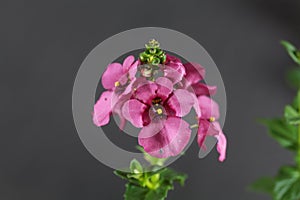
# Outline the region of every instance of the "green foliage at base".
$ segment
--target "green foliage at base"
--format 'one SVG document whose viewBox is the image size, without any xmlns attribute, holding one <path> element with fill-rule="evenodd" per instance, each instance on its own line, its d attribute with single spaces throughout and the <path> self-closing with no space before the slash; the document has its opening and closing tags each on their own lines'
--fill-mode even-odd
<svg viewBox="0 0 300 200">
<path fill-rule="evenodd" d="M 164 168 L 160 169 L 166 159 L 155 158 L 144 152 L 142 148 L 138 147 L 139 150 L 143 151 L 144 157 L 152 166 L 152 170 L 148 170 L 144 169 L 140 163 L 135 159 L 132 160 L 130 164 L 130 172 L 126 172 L 119 170 L 114 171 L 115 174 L 121 178 L 127 181 L 124 197 L 125 200 L 164 200 L 167 196 L 169 190 L 173 190 L 175 182 L 178 182 L 182 187 L 188 175 L 175 171 L 169 168 Z"/>
</svg>

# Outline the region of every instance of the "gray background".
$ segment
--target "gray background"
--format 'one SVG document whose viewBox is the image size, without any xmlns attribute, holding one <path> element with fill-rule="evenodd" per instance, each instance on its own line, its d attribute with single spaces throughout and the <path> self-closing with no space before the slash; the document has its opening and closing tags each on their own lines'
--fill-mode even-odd
<svg viewBox="0 0 300 200">
<path fill-rule="evenodd" d="M 281 148 L 265 134 L 265 129 L 254 121 L 258 117 L 280 115 L 285 104 L 291 101 L 294 91 L 288 88 L 283 78 L 285 72 L 292 63 L 277 41 L 287 39 L 299 44 L 300 23 L 299 16 L 300 2 L 295 0 L 236 1 L 232 0 L 188 1 L 161 0 L 157 1 L 130 0 L 122 1 L 81 1 L 67 0 L 53 1 L 0 1 L 0 63 L 1 67 L 0 80 L 1 96 L 0 101 L 1 109 L 0 172 L 0 199 L 7 200 L 69 199 L 78 200 L 120 199 L 124 191 L 124 182 L 112 174 L 112 170 L 100 163 L 90 155 L 80 141 L 73 124 L 71 105 L 71 97 L 73 82 L 77 71 L 85 56 L 99 43 L 111 35 L 130 28 L 145 26 L 159 26 L 178 30 L 194 38 L 206 48 L 218 66 L 226 86 L 228 105 L 227 117 L 224 130 L 228 138 L 228 158 L 224 164 L 218 163 L 216 151 L 211 152 L 209 156 L 202 160 L 197 159 L 198 147 L 194 143 L 185 155 L 171 166 L 190 175 L 185 188 L 176 187 L 175 191 L 170 192 L 169 199 L 210 200 L 221 199 L 236 200 L 265 199 L 269 198 L 246 191 L 246 185 L 262 175 L 274 175 L 280 165 L 291 163 L 292 157 L 289 153 Z"/>
</svg>

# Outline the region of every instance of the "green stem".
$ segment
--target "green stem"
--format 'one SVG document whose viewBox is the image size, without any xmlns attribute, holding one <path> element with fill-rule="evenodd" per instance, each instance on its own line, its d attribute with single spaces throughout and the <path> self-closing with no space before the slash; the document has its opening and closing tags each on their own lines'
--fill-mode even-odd
<svg viewBox="0 0 300 200">
<path fill-rule="evenodd" d="M 296 156 L 297 164 L 300 171 L 300 123 L 298 126 L 298 145 L 297 158 Z M 300 95 L 299 96 L 300 92 L 300 89 L 298 89 L 297 99 L 298 107 L 298 112 L 300 115 L 300 99 L 298 99 Z"/>
</svg>

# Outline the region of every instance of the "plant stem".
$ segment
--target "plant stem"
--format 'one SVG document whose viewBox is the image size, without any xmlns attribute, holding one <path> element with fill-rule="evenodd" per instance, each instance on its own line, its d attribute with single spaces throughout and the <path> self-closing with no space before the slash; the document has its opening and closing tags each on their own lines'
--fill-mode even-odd
<svg viewBox="0 0 300 200">
<path fill-rule="evenodd" d="M 298 126 L 298 149 L 296 157 L 296 161 L 299 169 L 300 171 L 300 123 Z M 300 89 L 298 89 L 297 98 L 298 108 L 298 112 L 300 115 L 300 98 L 299 100 L 300 94 L 299 96 L 300 92 Z"/>
</svg>

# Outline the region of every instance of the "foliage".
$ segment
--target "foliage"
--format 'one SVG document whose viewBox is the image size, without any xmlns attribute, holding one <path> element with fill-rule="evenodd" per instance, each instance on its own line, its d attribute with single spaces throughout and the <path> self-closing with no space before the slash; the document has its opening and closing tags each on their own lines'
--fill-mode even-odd
<svg viewBox="0 0 300 200">
<path fill-rule="evenodd" d="M 281 167 L 279 171 L 275 177 L 264 177 L 254 182 L 251 186 L 253 190 L 261 192 L 266 193 L 272 196 L 274 200 L 300 200 L 300 67 L 291 70 L 287 73 L 288 81 L 293 87 L 297 88 L 298 92 L 294 101 L 290 105 L 286 105 L 284 111 L 283 117 L 279 118 L 267 119 L 261 119 L 260 122 L 267 127 L 269 133 L 271 137 L 275 139 L 282 147 L 291 151 L 295 154 L 295 158 L 296 162 L 294 166 L 285 166 Z M 296 49 L 293 45 L 286 41 L 282 41 L 281 44 L 283 45 L 294 62 L 300 66 L 300 51 Z"/>
<path fill-rule="evenodd" d="M 135 159 L 132 160 L 130 164 L 130 172 L 125 172 L 117 170 L 114 173 L 118 176 L 127 181 L 124 197 L 125 200 L 163 200 L 167 197 L 168 191 L 174 189 L 174 183 L 178 182 L 182 187 L 188 175 L 181 173 L 177 172 L 169 168 L 165 168 L 159 169 L 164 163 L 165 159 L 161 159 L 153 157 L 148 154 L 144 151 L 142 147 L 138 147 L 144 154 L 144 158 L 151 164 L 152 170 L 146 171 L 139 162 Z"/>
</svg>

